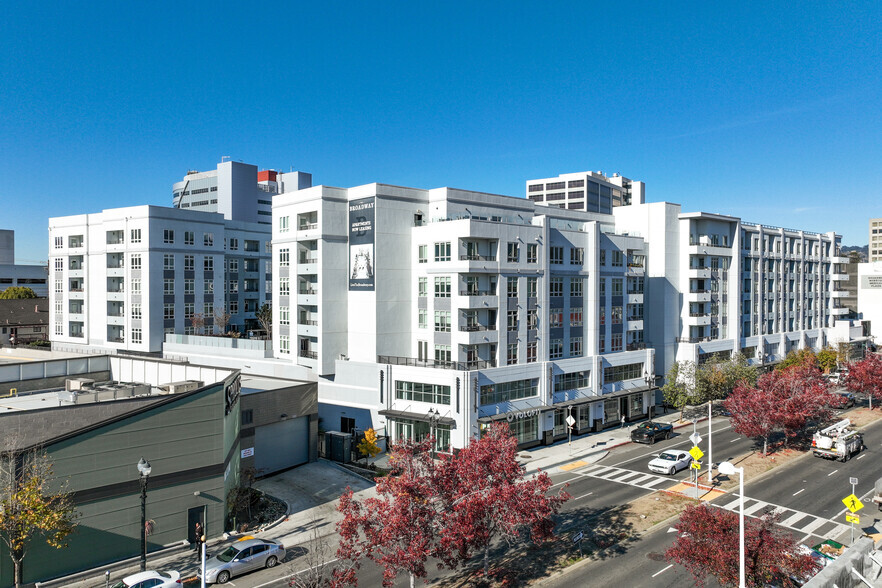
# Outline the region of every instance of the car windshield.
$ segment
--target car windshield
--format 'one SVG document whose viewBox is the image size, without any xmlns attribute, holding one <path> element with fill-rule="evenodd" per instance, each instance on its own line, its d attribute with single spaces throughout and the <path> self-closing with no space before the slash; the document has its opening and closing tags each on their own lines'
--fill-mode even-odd
<svg viewBox="0 0 882 588">
<path fill-rule="evenodd" d="M 660 453 L 658 457 L 659 459 L 669 461 L 676 461 L 676 456 L 675 454 L 667 453 Z"/>
<path fill-rule="evenodd" d="M 216 556 L 219 561 L 226 563 L 231 561 L 240 551 L 234 547 L 231 546 Z"/>
<path fill-rule="evenodd" d="M 643 423 L 638 426 L 639 429 L 650 429 L 654 426 L 652 424 L 648 423 Z"/>
</svg>

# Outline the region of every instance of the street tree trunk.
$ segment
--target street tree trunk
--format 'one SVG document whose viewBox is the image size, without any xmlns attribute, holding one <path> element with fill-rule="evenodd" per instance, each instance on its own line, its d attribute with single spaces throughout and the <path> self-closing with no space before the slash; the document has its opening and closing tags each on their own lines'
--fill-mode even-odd
<svg viewBox="0 0 882 588">
<path fill-rule="evenodd" d="M 485 580 L 489 575 L 489 543 L 485 547 L 483 560 L 484 570 L 484 574 Z"/>
</svg>

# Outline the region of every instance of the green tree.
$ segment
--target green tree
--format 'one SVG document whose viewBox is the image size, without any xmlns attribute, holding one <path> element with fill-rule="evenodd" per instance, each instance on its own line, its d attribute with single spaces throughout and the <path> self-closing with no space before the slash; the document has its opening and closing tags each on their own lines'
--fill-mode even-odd
<svg viewBox="0 0 882 588">
<path fill-rule="evenodd" d="M 682 410 L 683 406 L 702 404 L 709 401 L 725 399 L 739 383 L 744 382 L 752 386 L 757 382 L 757 371 L 742 354 L 737 353 L 729 357 L 715 355 L 699 366 L 690 361 L 674 362 L 667 375 L 665 384 L 662 388 L 666 402 Z"/>
<path fill-rule="evenodd" d="M 256 311 L 255 316 L 259 323 L 266 333 L 268 339 L 272 339 L 272 308 L 270 304 L 265 303 Z"/>
<path fill-rule="evenodd" d="M 837 352 L 832 347 L 828 345 L 818 352 L 817 357 L 820 369 L 826 373 L 833 371 L 836 367 L 837 363 Z"/>
<path fill-rule="evenodd" d="M 49 545 L 57 549 L 66 547 L 66 538 L 74 529 L 77 515 L 71 495 L 67 490 L 67 482 L 62 483 L 61 488 L 53 488 L 52 462 L 43 451 L 36 450 L 4 457 L 0 474 L 0 538 L 7 547 L 14 566 L 14 580 L 16 588 L 22 583 L 22 564 L 29 546 L 34 541 L 42 539 Z"/>
<path fill-rule="evenodd" d="M 11 286 L 0 292 L 0 299 L 27 299 L 38 298 L 37 294 L 29 287 Z"/>
<path fill-rule="evenodd" d="M 792 351 L 774 368 L 779 371 L 780 371 L 796 365 L 807 366 L 818 366 L 818 358 L 814 351 L 810 348 L 804 348 L 798 350 Z"/>
<path fill-rule="evenodd" d="M 695 364 L 690 361 L 673 362 L 667 373 L 665 383 L 662 387 L 664 401 L 681 411 L 686 406 L 700 403 L 700 396 L 696 389 Z"/>
</svg>

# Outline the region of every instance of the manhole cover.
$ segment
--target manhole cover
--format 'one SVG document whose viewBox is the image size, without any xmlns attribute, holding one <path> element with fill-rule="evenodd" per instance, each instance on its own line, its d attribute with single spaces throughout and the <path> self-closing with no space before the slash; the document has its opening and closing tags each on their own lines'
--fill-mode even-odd
<svg viewBox="0 0 882 588">
<path fill-rule="evenodd" d="M 665 558 L 664 554 L 651 552 L 647 554 L 648 558 L 653 561 L 663 561 L 666 559 Z"/>
</svg>

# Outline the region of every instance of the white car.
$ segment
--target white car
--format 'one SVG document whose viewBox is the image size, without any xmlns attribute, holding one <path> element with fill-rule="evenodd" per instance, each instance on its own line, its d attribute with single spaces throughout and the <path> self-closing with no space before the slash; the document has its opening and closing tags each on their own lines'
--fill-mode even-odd
<svg viewBox="0 0 882 588">
<path fill-rule="evenodd" d="M 166 572 L 150 571 L 145 571 L 124 578 L 123 580 L 112 585 L 111 588 L 180 588 L 182 584 L 180 578 L 180 574 L 175 571 Z"/>
<path fill-rule="evenodd" d="M 678 471 L 688 467 L 692 458 L 688 452 L 676 450 L 667 450 L 657 455 L 657 457 L 649 462 L 648 467 L 651 471 L 664 474 L 673 475 Z"/>
</svg>

